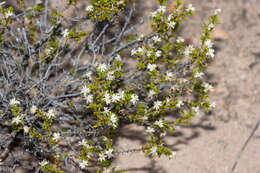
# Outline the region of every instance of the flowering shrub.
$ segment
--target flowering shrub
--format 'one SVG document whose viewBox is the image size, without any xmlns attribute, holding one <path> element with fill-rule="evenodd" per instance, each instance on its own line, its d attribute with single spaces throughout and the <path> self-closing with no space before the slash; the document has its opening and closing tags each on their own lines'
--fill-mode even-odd
<svg viewBox="0 0 260 173">
<path fill-rule="evenodd" d="M 117 1 L 97 0 L 91 0 L 85 10 L 84 15 L 67 18 L 63 14 L 67 7 L 78 5 L 78 0 L 68 0 L 67 5 L 64 9 L 49 9 L 47 1 L 43 2 L 39 0 L 31 8 L 27 8 L 23 0 L 18 1 L 23 13 L 16 13 L 11 6 L 7 8 L 5 4 L 1 2 L 0 63 L 0 116 L 1 134 L 0 143 L 2 147 L 0 158 L 2 162 L 0 170 L 11 171 L 19 161 L 26 152 L 38 160 L 38 164 L 31 167 L 33 171 L 52 172 L 90 171 L 101 172 L 116 172 L 110 167 L 112 159 L 119 154 L 130 150 L 118 151 L 114 146 L 113 140 L 119 127 L 123 125 L 133 123 L 145 127 L 147 135 L 146 144 L 142 146 L 142 151 L 150 156 L 160 156 L 164 154 L 171 159 L 176 153 L 164 146 L 163 139 L 167 132 L 174 132 L 177 124 L 189 123 L 190 118 L 214 107 L 214 103 L 208 102 L 208 93 L 213 87 L 204 80 L 204 72 L 209 62 L 214 56 L 210 34 L 218 20 L 217 16 L 219 9 L 209 18 L 209 22 L 204 24 L 200 47 L 188 46 L 182 37 L 176 35 L 183 21 L 188 16 L 192 16 L 195 9 L 191 4 L 184 6 L 178 0 L 170 13 L 166 12 L 166 0 L 159 0 L 159 8 L 151 14 L 151 22 L 152 32 L 145 35 L 133 35 L 134 30 L 143 23 L 132 24 L 134 2 L 126 0 Z M 24 152 L 15 158 L 8 152 L 18 145 Z M 165 116 L 171 111 L 179 115 L 172 123 Z M 126 58 L 135 58 L 135 68 L 129 68 Z M 120 28 L 120 32 L 110 32 L 116 26 Z M 117 21 L 123 21 L 123 25 Z"/>
</svg>

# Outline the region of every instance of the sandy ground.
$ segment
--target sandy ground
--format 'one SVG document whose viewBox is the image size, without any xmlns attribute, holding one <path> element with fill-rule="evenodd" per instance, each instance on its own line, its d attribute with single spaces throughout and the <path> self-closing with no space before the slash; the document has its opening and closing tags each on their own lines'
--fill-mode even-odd
<svg viewBox="0 0 260 173">
<path fill-rule="evenodd" d="M 221 23 L 217 26 L 213 35 L 215 42 L 216 57 L 208 69 L 208 79 L 214 86 L 214 90 L 211 94 L 211 100 L 216 102 L 216 108 L 210 115 L 202 115 L 193 119 L 190 127 L 181 127 L 175 135 L 168 135 L 166 139 L 166 144 L 173 150 L 177 151 L 176 157 L 171 160 L 163 157 L 159 159 L 148 158 L 142 152 L 136 152 L 120 156 L 114 161 L 113 165 L 119 168 L 123 168 L 130 173 L 226 173 L 230 172 L 239 152 L 255 125 L 260 115 L 260 44 L 260 0 L 191 0 L 193 1 L 182 1 L 188 3 L 192 3 L 196 8 L 195 16 L 188 20 L 180 34 L 195 44 L 199 38 L 201 26 L 203 21 L 207 21 L 207 16 L 213 13 L 214 8 L 221 8 L 222 12 L 219 17 Z M 242 155 L 234 172 L 239 173 L 256 173 L 260 172 L 260 129 L 258 129 Z M 133 125 L 125 127 L 117 141 L 117 146 L 119 149 L 138 148 L 143 144 L 143 136 L 139 127 Z M 147 12 L 154 10 L 147 0 L 144 6 L 138 8 L 145 8 Z"/>
</svg>

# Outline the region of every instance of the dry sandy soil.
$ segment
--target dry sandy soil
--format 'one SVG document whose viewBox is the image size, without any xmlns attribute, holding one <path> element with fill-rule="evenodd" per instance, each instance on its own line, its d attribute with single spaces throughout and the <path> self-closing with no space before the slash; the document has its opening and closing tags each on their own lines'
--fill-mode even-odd
<svg viewBox="0 0 260 173">
<path fill-rule="evenodd" d="M 215 45 L 216 57 L 209 67 L 208 72 L 208 79 L 214 86 L 214 90 L 211 94 L 211 100 L 216 102 L 216 109 L 207 115 L 202 115 L 193 119 L 190 127 L 181 126 L 176 134 L 167 136 L 166 145 L 177 152 L 176 158 L 169 160 L 163 157 L 159 159 L 148 158 L 142 152 L 135 152 L 128 154 L 119 156 L 114 162 L 114 167 L 123 168 L 130 173 L 230 173 L 239 152 L 255 126 L 260 115 L 260 29 L 260 0 L 186 0 L 185 3 L 192 3 L 196 8 L 195 16 L 188 20 L 180 34 L 195 44 L 199 38 L 201 26 L 203 21 L 207 21 L 207 16 L 213 13 L 214 8 L 221 8 L 222 12 L 219 17 L 221 23 L 217 26 L 213 35 Z M 234 172 L 239 173 L 256 173 L 260 172 L 260 129 L 258 129 L 244 151 Z M 144 136 L 142 136 L 141 129 L 135 126 L 129 126 L 124 128 L 117 142 L 118 149 L 138 148 L 142 145 Z M 156 8 L 150 5 L 150 1 L 147 0 L 140 8 L 148 14 Z"/>
</svg>

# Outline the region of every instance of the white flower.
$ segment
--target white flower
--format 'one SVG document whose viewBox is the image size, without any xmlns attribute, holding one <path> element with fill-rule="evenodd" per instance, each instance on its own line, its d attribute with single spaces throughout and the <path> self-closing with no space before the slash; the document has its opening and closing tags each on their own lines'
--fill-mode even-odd
<svg viewBox="0 0 260 173">
<path fill-rule="evenodd" d="M 183 101 L 178 101 L 178 103 L 176 105 L 177 108 L 179 108 L 184 105 Z"/>
<path fill-rule="evenodd" d="M 114 71 L 109 71 L 107 74 L 107 80 L 110 80 L 111 81 L 115 79 L 115 76 L 113 75 L 114 73 Z"/>
<path fill-rule="evenodd" d="M 216 107 L 216 103 L 215 102 L 211 102 L 213 103 L 210 103 L 209 108 L 215 108 Z"/>
<path fill-rule="evenodd" d="M 195 106 L 197 107 L 192 107 L 192 109 L 195 113 L 197 116 L 199 111 L 199 106 Z"/>
<path fill-rule="evenodd" d="M 108 115 L 110 111 L 110 109 L 106 107 L 104 107 L 104 109 L 103 114 L 104 114 Z"/>
<path fill-rule="evenodd" d="M 172 18 L 173 14 L 171 13 L 168 17 L 168 21 L 170 21 Z"/>
<path fill-rule="evenodd" d="M 210 23 L 208 26 L 208 30 L 210 30 L 214 28 L 215 27 L 214 24 Z"/>
<path fill-rule="evenodd" d="M 69 34 L 69 33 L 68 29 L 65 29 L 62 33 L 63 37 L 67 37 Z"/>
<path fill-rule="evenodd" d="M 55 117 L 55 110 L 54 109 L 50 109 L 47 114 L 46 116 L 50 119 L 50 118 Z"/>
<path fill-rule="evenodd" d="M 53 136 L 53 140 L 58 141 L 60 138 L 61 137 L 59 133 L 54 133 Z"/>
<path fill-rule="evenodd" d="M 158 11 L 153 11 L 155 12 L 152 12 L 151 16 L 154 18 L 155 17 L 158 15 Z"/>
<path fill-rule="evenodd" d="M 105 151 L 105 153 L 109 159 L 113 157 L 113 149 L 108 149 L 110 150 Z"/>
<path fill-rule="evenodd" d="M 211 48 L 207 50 L 209 51 L 205 54 L 208 56 L 212 58 L 214 58 L 215 54 L 214 53 L 214 49 Z"/>
<path fill-rule="evenodd" d="M 163 123 L 161 119 L 158 121 L 158 120 L 154 122 L 156 123 L 153 123 L 161 128 L 163 127 Z"/>
<path fill-rule="evenodd" d="M 212 47 L 212 43 L 211 40 L 207 39 L 207 41 L 206 39 L 204 43 L 206 47 L 211 48 Z"/>
<path fill-rule="evenodd" d="M 107 65 L 103 63 L 104 64 L 99 64 L 98 66 L 98 70 L 100 70 L 102 72 L 106 71 L 108 69 Z"/>
<path fill-rule="evenodd" d="M 0 3 L 0 6 L 4 5 L 6 2 L 5 3 L 4 1 Z"/>
<path fill-rule="evenodd" d="M 122 60 L 120 55 L 118 53 L 117 56 L 115 58 L 117 61 L 121 61 Z"/>
<path fill-rule="evenodd" d="M 115 114 L 113 113 L 112 112 L 110 119 L 110 120 L 114 125 L 117 121 L 117 118 Z"/>
<path fill-rule="evenodd" d="M 161 6 L 156 10 L 159 12 L 160 12 L 164 13 L 166 10 L 166 6 Z"/>
<path fill-rule="evenodd" d="M 159 110 L 159 109 L 162 105 L 162 101 L 158 101 L 160 100 L 154 102 L 154 104 L 153 109 L 158 110 Z"/>
<path fill-rule="evenodd" d="M 5 15 L 6 15 L 6 18 L 8 18 L 12 16 L 13 14 L 14 13 L 9 10 Z"/>
<path fill-rule="evenodd" d="M 81 169 L 84 169 L 87 165 L 88 167 L 88 162 L 84 160 L 83 159 L 81 163 L 80 161 L 80 165 L 79 163 Z"/>
<path fill-rule="evenodd" d="M 131 101 L 133 105 L 134 103 L 134 106 L 139 99 L 138 96 L 139 95 L 133 94 L 132 93 L 131 98 L 130 103 Z"/>
<path fill-rule="evenodd" d="M 88 145 L 86 140 L 84 138 L 83 140 L 79 142 L 79 145 L 83 146 L 87 146 Z"/>
<path fill-rule="evenodd" d="M 155 54 L 157 58 L 161 56 L 162 52 L 163 51 L 158 50 L 158 52 L 157 50 Z"/>
<path fill-rule="evenodd" d="M 148 127 L 146 130 L 147 133 L 154 133 L 155 132 L 154 128 Z"/>
<path fill-rule="evenodd" d="M 191 5 L 193 4 L 188 4 L 188 7 L 186 9 L 187 12 L 191 12 L 195 11 L 195 8 Z"/>
<path fill-rule="evenodd" d="M 87 104 L 88 104 L 92 103 L 93 99 L 93 95 L 89 94 L 91 95 L 89 95 L 85 97 Z"/>
<path fill-rule="evenodd" d="M 37 112 L 37 108 L 34 104 L 30 109 L 31 114 L 35 114 Z"/>
<path fill-rule="evenodd" d="M 157 154 L 157 147 L 155 146 L 154 145 L 151 149 L 150 153 L 152 156 L 156 156 Z"/>
<path fill-rule="evenodd" d="M 118 93 L 120 99 L 123 99 L 125 95 L 125 92 L 124 91 L 120 89 Z"/>
<path fill-rule="evenodd" d="M 149 69 L 149 71 L 152 71 L 156 69 L 157 65 L 155 64 L 150 64 L 150 62 L 147 66 L 147 69 Z"/>
<path fill-rule="evenodd" d="M 203 85 L 204 89 L 205 87 L 204 92 L 211 91 L 213 89 L 212 85 L 211 85 L 207 83 L 206 83 Z"/>
<path fill-rule="evenodd" d="M 161 138 L 167 136 L 165 135 L 167 134 L 165 130 L 162 134 L 161 132 L 160 135 Z"/>
<path fill-rule="evenodd" d="M 184 39 L 183 38 L 179 36 L 176 41 L 178 43 L 184 42 Z"/>
<path fill-rule="evenodd" d="M 142 47 L 139 47 L 137 50 L 137 52 L 141 53 L 142 55 L 145 51 L 146 50 Z"/>
<path fill-rule="evenodd" d="M 205 74 L 202 72 L 198 72 L 196 71 L 194 75 L 195 78 L 200 78 Z"/>
<path fill-rule="evenodd" d="M 153 90 L 149 90 L 148 97 L 149 98 L 151 98 L 157 93 Z"/>
<path fill-rule="evenodd" d="M 111 103 L 111 100 L 110 95 L 106 90 L 106 92 L 103 99 L 106 103 L 107 105 Z"/>
<path fill-rule="evenodd" d="M 113 94 L 112 93 L 111 99 L 113 103 L 120 101 L 120 95 L 117 93 Z"/>
<path fill-rule="evenodd" d="M 160 37 L 156 35 L 157 36 L 153 36 L 152 39 L 155 43 L 160 42 L 161 42 L 161 38 Z"/>
<path fill-rule="evenodd" d="M 174 29 L 176 24 L 176 22 L 172 21 L 168 23 L 168 27 Z"/>
<path fill-rule="evenodd" d="M 166 105 L 168 106 L 171 100 L 168 96 L 166 99 Z"/>
<path fill-rule="evenodd" d="M 217 14 L 221 13 L 222 10 L 219 8 L 214 10 L 214 15 L 219 15 Z"/>
<path fill-rule="evenodd" d="M 46 160 L 42 160 L 44 161 L 39 162 L 39 165 L 42 167 L 46 166 L 48 163 L 48 161 Z"/>
<path fill-rule="evenodd" d="M 24 126 L 24 128 L 23 129 L 25 134 L 29 133 L 30 128 L 28 126 Z"/>
<path fill-rule="evenodd" d="M 185 58 L 186 56 L 187 58 L 190 54 L 190 52 L 191 54 L 194 49 L 192 45 L 190 45 L 186 47 L 184 51 Z"/>
<path fill-rule="evenodd" d="M 92 80 L 92 72 L 87 72 L 86 74 L 86 78 L 87 77 L 90 79 L 88 80 Z"/>
<path fill-rule="evenodd" d="M 173 73 L 168 71 L 167 70 L 165 80 L 170 81 L 174 80 L 173 79 Z"/>
<path fill-rule="evenodd" d="M 94 10 L 94 9 L 93 5 L 89 5 L 84 9 L 88 12 L 90 12 Z"/>
<path fill-rule="evenodd" d="M 106 160 L 106 157 L 104 153 L 100 153 L 99 156 L 98 161 L 100 161 L 101 162 Z"/>
<path fill-rule="evenodd" d="M 9 104 L 12 106 L 16 104 L 20 104 L 20 102 L 14 98 L 10 100 Z"/>
<path fill-rule="evenodd" d="M 135 48 L 131 50 L 131 56 L 135 55 L 137 52 Z"/>
<path fill-rule="evenodd" d="M 172 153 L 169 157 L 170 161 L 176 154 L 176 152 L 174 151 L 172 151 Z"/>
<path fill-rule="evenodd" d="M 152 54 L 152 51 L 147 51 L 146 54 L 149 58 Z"/>
<path fill-rule="evenodd" d="M 90 89 L 88 86 L 84 85 L 81 90 L 81 94 L 82 93 L 85 95 L 83 96 L 87 96 L 87 94 L 89 94 L 91 90 Z"/>
<path fill-rule="evenodd" d="M 20 116 L 16 116 L 18 117 L 14 117 L 12 120 L 12 123 L 18 124 L 22 121 L 22 117 Z"/>
</svg>

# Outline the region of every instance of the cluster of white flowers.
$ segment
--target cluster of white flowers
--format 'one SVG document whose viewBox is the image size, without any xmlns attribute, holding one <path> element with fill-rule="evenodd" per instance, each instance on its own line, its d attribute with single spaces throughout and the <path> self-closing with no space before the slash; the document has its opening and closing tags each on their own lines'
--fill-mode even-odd
<svg viewBox="0 0 260 173">
<path fill-rule="evenodd" d="M 208 26 L 208 30 L 210 30 L 214 28 L 215 27 L 214 24 L 210 23 Z"/>
<path fill-rule="evenodd" d="M 150 64 L 150 62 L 147 66 L 147 69 L 152 72 L 153 71 L 156 69 L 157 65 L 155 64 Z"/>
<path fill-rule="evenodd" d="M 187 12 L 194 12 L 195 10 L 195 9 L 192 4 L 188 4 L 187 8 L 186 9 Z"/>
<path fill-rule="evenodd" d="M 65 29 L 62 33 L 63 37 L 66 38 L 69 34 L 69 33 L 68 29 Z"/>
<path fill-rule="evenodd" d="M 85 10 L 88 12 L 92 12 L 94 9 L 93 5 L 89 5 L 87 6 L 86 6 Z"/>
<path fill-rule="evenodd" d="M 157 10 L 152 13 L 152 17 L 156 17 L 159 13 L 165 13 L 166 9 L 166 6 L 160 6 Z"/>
<path fill-rule="evenodd" d="M 111 102 L 111 97 L 109 93 L 108 92 L 107 90 L 104 95 L 103 99 L 106 103 L 108 106 Z"/>
<path fill-rule="evenodd" d="M 105 154 L 107 157 L 109 159 L 113 157 L 113 149 L 111 147 L 110 149 L 105 151 Z"/>
</svg>

